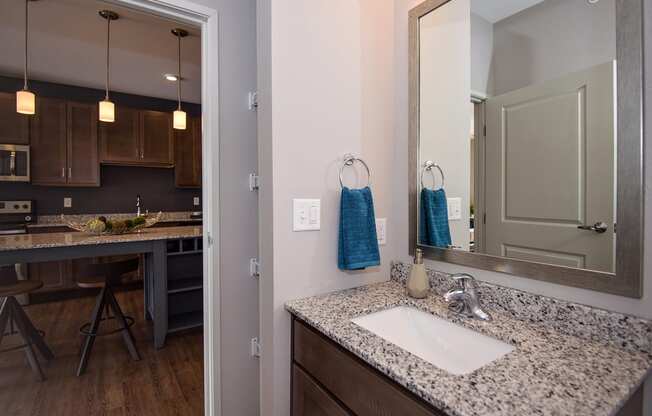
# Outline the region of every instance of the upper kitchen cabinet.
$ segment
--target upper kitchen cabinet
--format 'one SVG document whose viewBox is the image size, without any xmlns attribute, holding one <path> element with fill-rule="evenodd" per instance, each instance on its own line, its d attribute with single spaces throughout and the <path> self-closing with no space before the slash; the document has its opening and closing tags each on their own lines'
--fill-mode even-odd
<svg viewBox="0 0 652 416">
<path fill-rule="evenodd" d="M 99 186 L 100 182 L 98 152 L 97 129 L 97 111 L 96 104 L 69 102 L 63 100 L 39 97 L 37 101 L 37 110 L 31 121 L 31 161 L 32 183 L 36 185 L 57 186 Z"/>
<path fill-rule="evenodd" d="M 140 110 L 123 107 L 118 105 L 116 111 L 116 120 L 112 123 L 100 123 L 100 162 L 105 164 L 122 165 L 164 167 L 170 167 L 174 165 L 173 154 L 173 144 L 172 119 L 169 113 L 145 110 Z"/>
<path fill-rule="evenodd" d="M 22 114 L 16 113 L 16 99 L 14 93 L 0 93 L 0 144 L 29 144 L 29 120 L 30 116 Z"/>
<path fill-rule="evenodd" d="M 201 118 L 189 118 L 186 130 L 174 130 L 175 184 L 178 188 L 200 188 L 202 181 L 202 161 Z"/>
</svg>

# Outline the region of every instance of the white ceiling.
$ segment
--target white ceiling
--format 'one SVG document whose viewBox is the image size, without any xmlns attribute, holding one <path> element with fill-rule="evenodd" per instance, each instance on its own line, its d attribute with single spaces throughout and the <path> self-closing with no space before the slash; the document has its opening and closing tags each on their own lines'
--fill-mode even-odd
<svg viewBox="0 0 652 416">
<path fill-rule="evenodd" d="M 544 1 L 545 0 L 471 0 L 471 12 L 482 17 L 489 22 L 494 23 Z"/>
<path fill-rule="evenodd" d="M 176 99 L 176 83 L 164 80 L 163 73 L 177 73 L 177 40 L 169 31 L 176 26 L 189 30 L 190 35 L 182 40 L 182 100 L 199 104 L 201 95 L 201 54 L 199 30 L 171 21 L 94 0 L 39 0 L 30 4 L 30 78 L 58 83 L 103 89 L 105 77 L 106 33 L 106 21 L 98 15 L 98 10 L 109 8 L 120 14 L 120 19 L 111 23 L 111 90 L 160 98 Z M 22 0 L 0 0 L 0 75 L 22 77 L 24 46 L 24 4 Z"/>
</svg>

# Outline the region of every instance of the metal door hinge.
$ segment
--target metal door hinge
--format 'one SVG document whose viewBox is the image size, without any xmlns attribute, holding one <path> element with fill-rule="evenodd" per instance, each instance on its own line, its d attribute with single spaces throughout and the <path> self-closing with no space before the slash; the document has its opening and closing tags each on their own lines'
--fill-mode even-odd
<svg viewBox="0 0 652 416">
<path fill-rule="evenodd" d="M 486 224 L 486 213 L 484 213 L 483 216 L 483 224 Z"/>
<path fill-rule="evenodd" d="M 483 137 L 486 137 L 487 133 L 487 127 L 485 124 L 483 127 Z"/>
<path fill-rule="evenodd" d="M 257 258 L 251 258 L 250 261 L 250 276 L 255 278 L 259 278 L 260 276 L 260 264 Z"/>
<path fill-rule="evenodd" d="M 256 358 L 260 357 L 261 353 L 261 346 L 257 337 L 255 337 L 251 339 L 250 344 L 250 352 L 252 357 L 256 357 Z"/>
<path fill-rule="evenodd" d="M 249 176 L 249 188 L 251 192 L 259 190 L 260 187 L 259 182 L 259 175 L 255 173 L 250 173 Z"/>
<path fill-rule="evenodd" d="M 214 244 L 214 240 L 211 234 L 209 232 L 207 236 L 208 245 L 209 247 L 213 245 Z"/>
<path fill-rule="evenodd" d="M 258 92 L 256 91 L 252 91 L 254 92 L 249 92 L 248 100 L 249 102 L 249 110 L 250 110 L 254 111 L 258 109 L 259 105 L 258 100 Z"/>
</svg>

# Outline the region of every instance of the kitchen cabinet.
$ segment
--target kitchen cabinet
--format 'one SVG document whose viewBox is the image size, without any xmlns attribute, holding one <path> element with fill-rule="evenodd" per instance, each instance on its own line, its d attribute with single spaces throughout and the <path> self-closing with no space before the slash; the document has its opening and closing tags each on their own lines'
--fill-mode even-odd
<svg viewBox="0 0 652 416">
<path fill-rule="evenodd" d="M 32 183 L 36 185 L 67 186 L 99 186 L 100 182 L 97 131 L 97 113 L 96 104 L 71 102 L 63 100 L 40 97 L 37 101 L 37 114 L 31 119 L 31 161 Z"/>
<path fill-rule="evenodd" d="M 197 117 L 189 118 L 186 130 L 174 130 L 175 186 L 181 188 L 200 188 L 202 183 L 202 146 L 201 123 L 201 118 Z"/>
<path fill-rule="evenodd" d="M 112 123 L 100 123 L 99 133 L 100 137 L 100 162 L 106 164 L 137 166 L 170 167 L 174 165 L 173 152 L 172 118 L 171 113 L 146 110 L 139 110 L 120 106 L 116 106 L 116 120 Z"/>
<path fill-rule="evenodd" d="M 29 279 L 43 282 L 44 286 L 35 293 L 50 292 L 68 290 L 74 287 L 74 282 L 70 273 L 71 265 L 71 261 L 49 261 L 51 262 L 31 263 L 28 267 Z"/>
<path fill-rule="evenodd" d="M 29 144 L 29 120 L 31 116 L 17 113 L 16 110 L 16 100 L 15 93 L 3 93 L 0 93 L 0 144 Z"/>
</svg>

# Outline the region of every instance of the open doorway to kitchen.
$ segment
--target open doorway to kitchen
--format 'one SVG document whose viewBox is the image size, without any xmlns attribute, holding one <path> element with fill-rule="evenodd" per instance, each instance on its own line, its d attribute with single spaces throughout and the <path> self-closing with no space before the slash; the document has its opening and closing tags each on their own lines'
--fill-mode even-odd
<svg viewBox="0 0 652 416">
<path fill-rule="evenodd" d="M 218 362 L 212 353 L 217 333 L 219 270 L 216 246 L 218 185 L 217 177 L 217 100 L 206 100 L 208 88 L 217 93 L 217 58 L 204 54 L 209 45 L 217 51 L 216 12 L 187 2 L 138 0 L 34 0 L 2 3 L 2 39 L 9 39 L 0 69 L 0 145 L 7 146 L 8 159 L 26 153 L 27 178 L 0 182 L 0 225 L 7 232 L 0 243 L 0 408 L 9 415 L 96 414 L 215 414 L 219 396 Z M 15 92 L 24 89 L 35 95 L 33 110 L 20 111 L 22 97 Z"/>
</svg>

